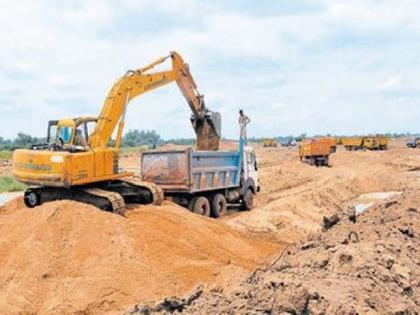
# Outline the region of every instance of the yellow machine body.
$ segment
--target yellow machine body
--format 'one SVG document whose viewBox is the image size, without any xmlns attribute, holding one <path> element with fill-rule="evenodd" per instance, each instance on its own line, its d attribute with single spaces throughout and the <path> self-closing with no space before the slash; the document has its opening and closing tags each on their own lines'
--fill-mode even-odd
<svg viewBox="0 0 420 315">
<path fill-rule="evenodd" d="M 113 148 L 103 149 L 99 148 L 94 150 L 76 153 L 47 151 L 38 151 L 26 149 L 15 150 L 13 157 L 13 175 L 21 182 L 29 185 L 33 185 L 57 187 L 67 187 L 120 178 L 131 174 L 129 173 L 118 173 L 118 150 Z"/>
</svg>

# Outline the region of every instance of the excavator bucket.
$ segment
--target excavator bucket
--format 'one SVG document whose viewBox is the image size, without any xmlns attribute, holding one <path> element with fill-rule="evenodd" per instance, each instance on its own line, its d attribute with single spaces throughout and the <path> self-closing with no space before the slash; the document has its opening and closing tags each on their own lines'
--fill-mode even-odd
<svg viewBox="0 0 420 315">
<path fill-rule="evenodd" d="M 221 136 L 221 116 L 219 112 L 206 111 L 204 118 L 199 118 L 195 116 L 191 116 L 191 121 L 197 137 L 197 145 L 196 143 L 197 150 L 204 150 L 217 151 L 219 148 Z"/>
</svg>

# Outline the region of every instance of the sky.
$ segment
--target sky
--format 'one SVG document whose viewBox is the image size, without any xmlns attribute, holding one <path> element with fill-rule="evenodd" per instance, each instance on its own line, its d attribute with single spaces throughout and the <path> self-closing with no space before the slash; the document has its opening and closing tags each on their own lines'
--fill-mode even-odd
<svg viewBox="0 0 420 315">
<path fill-rule="evenodd" d="M 222 132 L 224 137 L 233 138 L 238 135 L 237 114 L 241 107 L 251 119 L 247 135 L 258 137 L 306 134 L 354 134 L 396 132 L 420 132 L 420 1 L 408 0 L 391 1 L 371 0 L 334 1 L 326 0 L 195 1 L 191 0 L 128 0 L 56 1 L 52 0 L 0 1 L 0 136 L 13 139 L 19 131 L 36 136 L 45 136 L 47 120 L 98 114 L 109 90 L 115 81 L 128 70 L 139 68 L 173 50 L 178 51 L 189 64 L 191 72 L 209 108 L 222 114 Z M 126 120 L 126 129 L 155 130 L 165 138 L 195 137 L 189 121 L 190 110 L 176 84 L 172 84 L 140 96 L 129 104 Z"/>
</svg>

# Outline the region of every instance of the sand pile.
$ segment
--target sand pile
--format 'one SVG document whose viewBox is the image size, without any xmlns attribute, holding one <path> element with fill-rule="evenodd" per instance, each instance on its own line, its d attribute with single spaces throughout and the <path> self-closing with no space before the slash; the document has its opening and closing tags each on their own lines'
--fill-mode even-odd
<svg viewBox="0 0 420 315">
<path fill-rule="evenodd" d="M 338 314 L 364 314 L 369 313 L 416 314 L 420 309 L 420 196 L 417 190 L 412 190 L 397 198 L 388 200 L 381 205 L 370 209 L 355 218 L 343 215 L 339 223 L 292 248 L 287 249 L 265 270 L 258 269 L 232 292 L 224 294 L 221 289 L 203 293 L 198 290 L 191 298 L 179 299 L 169 299 L 163 304 L 146 308 L 139 306 L 131 313 L 138 314 L 148 310 L 163 310 L 173 308 L 185 308 L 185 313 L 198 314 L 278 314 L 282 313 L 293 314 Z"/>
<path fill-rule="evenodd" d="M 20 197 L 0 209 L 0 309 L 5 313 L 69 313 L 84 312 L 88 314 L 95 314 L 125 310 L 139 301 L 149 301 L 159 299 L 166 295 L 183 294 L 199 283 L 222 283 L 226 285 L 242 277 L 257 265 L 262 264 L 269 255 L 278 250 L 278 245 L 253 241 L 219 222 L 195 215 L 167 201 L 162 207 L 150 206 L 138 207 L 124 217 L 101 211 L 91 206 L 69 201 L 52 202 L 33 209 L 24 208 Z"/>
</svg>

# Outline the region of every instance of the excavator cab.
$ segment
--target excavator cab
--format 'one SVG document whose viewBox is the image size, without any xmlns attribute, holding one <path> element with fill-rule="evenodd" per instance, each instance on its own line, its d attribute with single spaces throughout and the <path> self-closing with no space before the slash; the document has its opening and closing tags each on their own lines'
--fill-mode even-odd
<svg viewBox="0 0 420 315">
<path fill-rule="evenodd" d="M 96 124 L 98 118 L 90 117 L 78 117 L 80 118 L 70 119 L 52 120 L 48 122 L 47 143 L 48 149 L 56 151 L 84 151 L 89 148 L 90 125 L 92 124 Z"/>
</svg>

